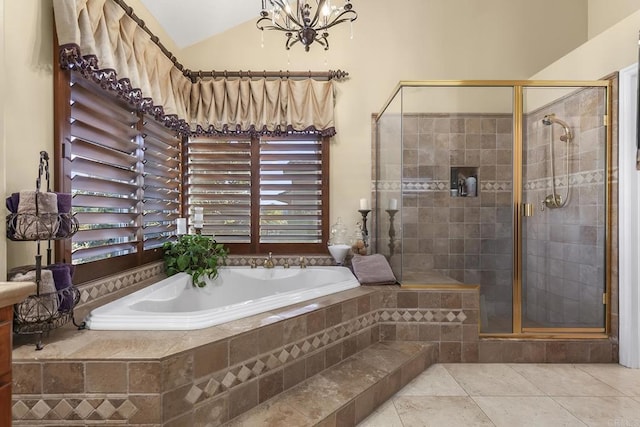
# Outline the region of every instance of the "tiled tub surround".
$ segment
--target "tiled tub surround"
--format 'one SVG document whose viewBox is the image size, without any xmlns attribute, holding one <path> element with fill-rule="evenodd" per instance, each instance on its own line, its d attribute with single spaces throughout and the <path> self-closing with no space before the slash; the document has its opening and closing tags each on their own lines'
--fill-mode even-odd
<svg viewBox="0 0 640 427">
<path fill-rule="evenodd" d="M 524 272 L 523 293 L 524 326 L 603 327 L 605 313 L 601 298 L 605 288 L 605 249 L 606 213 L 605 192 L 607 177 L 605 165 L 606 155 L 606 129 L 602 120 L 606 112 L 605 93 L 603 87 L 578 90 L 554 103 L 528 114 L 525 121 L 524 162 L 524 189 L 523 200 L 535 206 L 534 216 L 526 218 L 523 245 Z M 564 198 L 569 185 L 570 195 L 566 207 L 540 211 L 541 201 L 552 192 L 549 146 L 549 132 L 552 127 L 542 124 L 543 115 L 555 113 L 556 117 L 567 122 L 573 134 L 573 141 L 567 144 L 559 140 L 562 130 L 557 124 L 553 126 L 555 150 L 555 172 L 557 192 Z M 565 172 L 567 155 L 570 169 L 568 181 Z"/>
<path fill-rule="evenodd" d="M 76 331 L 66 327 L 54 332 L 45 349 L 37 353 L 29 343 L 14 349 L 14 425 L 44 425 L 63 421 L 66 426 L 105 422 L 135 425 L 216 425 L 229 420 L 381 340 L 430 341 L 438 344 L 442 361 L 473 361 L 477 359 L 478 321 L 478 289 L 404 291 L 397 286 L 385 287 L 362 287 L 282 309 L 206 329 L 191 331 Z"/>
</svg>

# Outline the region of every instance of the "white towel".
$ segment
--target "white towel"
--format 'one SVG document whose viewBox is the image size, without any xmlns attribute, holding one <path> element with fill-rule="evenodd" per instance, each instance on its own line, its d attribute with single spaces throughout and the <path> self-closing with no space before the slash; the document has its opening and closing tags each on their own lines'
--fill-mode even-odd
<svg viewBox="0 0 640 427">
<path fill-rule="evenodd" d="M 59 220 L 57 206 L 57 196 L 55 192 L 21 191 L 16 221 L 15 237 L 19 239 L 32 240 L 41 239 L 46 240 L 55 236 L 59 227 Z"/>
<path fill-rule="evenodd" d="M 32 322 L 45 321 L 51 318 L 58 310 L 59 300 L 52 272 L 49 270 L 41 270 L 41 278 L 39 296 L 31 296 L 21 303 L 16 305 L 17 318 L 20 320 Z M 10 280 L 18 282 L 36 282 L 36 271 L 30 271 L 23 274 L 18 273 Z"/>
</svg>

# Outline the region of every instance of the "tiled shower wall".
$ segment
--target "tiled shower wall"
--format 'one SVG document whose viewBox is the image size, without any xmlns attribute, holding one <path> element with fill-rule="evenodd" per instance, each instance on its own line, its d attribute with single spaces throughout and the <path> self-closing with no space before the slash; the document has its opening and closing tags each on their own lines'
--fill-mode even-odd
<svg viewBox="0 0 640 427">
<path fill-rule="evenodd" d="M 508 114 L 404 114 L 402 118 L 402 161 L 387 154 L 377 183 L 382 198 L 398 197 L 402 193 L 402 233 L 395 247 L 403 253 L 390 258 L 397 272 L 401 268 L 403 282 L 420 281 L 420 274 L 434 271 L 467 284 L 480 284 L 486 325 L 488 319 L 502 318 L 510 326 L 511 313 L 512 261 L 512 116 Z M 477 167 L 478 197 L 451 197 L 451 167 Z M 393 136 L 380 135 L 381 145 L 393 140 Z M 381 124 L 382 132 L 393 132 L 393 126 L 387 127 Z M 388 240 L 379 246 L 387 247 Z M 402 184 L 399 178 L 401 168 Z"/>
<path fill-rule="evenodd" d="M 607 177 L 605 170 L 606 150 L 606 129 L 603 118 L 606 113 L 605 88 L 589 88 L 579 90 L 527 115 L 525 120 L 524 163 L 524 201 L 535 205 L 534 216 L 526 219 L 523 245 L 524 277 L 523 290 L 525 315 L 523 321 L 523 326 L 574 326 L 603 327 L 605 312 L 602 298 L 605 276 L 605 189 Z M 541 211 L 541 201 L 551 193 L 551 177 L 549 139 L 550 128 L 554 134 L 556 191 L 564 198 L 569 185 L 569 197 L 566 207 Z M 574 136 L 573 141 L 567 144 L 559 140 L 563 129 L 558 125 L 548 126 L 541 123 L 543 115 L 553 113 L 568 124 Z M 568 181 L 565 176 L 567 155 L 570 169 Z"/>
</svg>

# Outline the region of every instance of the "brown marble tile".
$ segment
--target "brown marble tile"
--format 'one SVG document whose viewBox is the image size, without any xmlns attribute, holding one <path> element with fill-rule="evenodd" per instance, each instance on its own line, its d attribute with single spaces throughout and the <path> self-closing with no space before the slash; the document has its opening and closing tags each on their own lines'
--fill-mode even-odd
<svg viewBox="0 0 640 427">
<path fill-rule="evenodd" d="M 382 308 L 393 308 L 397 307 L 397 290 L 398 288 L 394 287 L 394 289 L 386 290 L 381 291 L 381 302 Z"/>
<path fill-rule="evenodd" d="M 51 363 L 44 362 L 42 370 L 42 392 L 46 394 L 79 393 L 84 393 L 84 367 L 83 363 L 75 362 Z"/>
<path fill-rule="evenodd" d="M 343 405 L 344 397 L 337 388 L 337 384 L 321 375 L 317 375 L 287 391 L 287 404 L 295 408 L 310 420 L 311 425 L 323 420 L 336 411 Z"/>
<path fill-rule="evenodd" d="M 375 410 L 376 407 L 375 402 L 375 384 L 355 398 L 355 424 L 359 423 Z"/>
<path fill-rule="evenodd" d="M 366 295 L 357 299 L 357 315 L 360 316 L 369 313 L 371 310 L 371 297 L 370 295 Z"/>
<path fill-rule="evenodd" d="M 389 323 L 385 324 L 381 324 L 379 325 L 380 329 L 380 340 L 383 341 L 395 341 L 396 339 L 396 324 L 394 323 Z"/>
<path fill-rule="evenodd" d="M 460 342 L 441 342 L 439 348 L 439 363 L 454 363 L 461 362 L 462 354 L 461 356 L 462 346 Z"/>
<path fill-rule="evenodd" d="M 336 425 L 336 413 L 334 412 L 321 421 L 317 423 L 314 424 L 314 427 L 335 427 Z"/>
<path fill-rule="evenodd" d="M 342 304 L 337 304 L 331 306 L 326 309 L 326 328 L 337 325 L 342 322 Z"/>
<path fill-rule="evenodd" d="M 256 344 L 258 341 L 258 334 L 256 330 L 252 332 L 246 333 L 230 339 L 229 346 L 229 366 L 232 366 L 254 357 L 258 355 L 258 347 Z"/>
<path fill-rule="evenodd" d="M 545 355 L 547 363 L 585 363 L 589 361 L 589 343 L 581 342 L 558 342 L 550 341 L 546 343 Z"/>
<path fill-rule="evenodd" d="M 357 345 L 356 351 L 359 351 L 358 352 L 363 350 L 372 344 L 371 336 L 371 332 L 370 329 L 365 329 L 357 334 L 355 337 L 356 337 L 356 347 Z"/>
<path fill-rule="evenodd" d="M 403 341 L 417 341 L 419 338 L 419 323 L 397 323 L 396 326 L 396 339 Z"/>
<path fill-rule="evenodd" d="M 479 293 L 477 292 L 463 292 L 461 293 L 462 297 L 462 308 L 466 308 L 464 309 L 470 308 L 479 309 Z"/>
<path fill-rule="evenodd" d="M 465 309 L 464 312 L 467 317 L 463 322 L 463 324 L 472 324 L 476 325 L 479 324 L 479 310 L 475 309 Z"/>
<path fill-rule="evenodd" d="M 350 336 L 348 337 L 342 341 L 342 358 L 345 359 L 351 356 L 357 352 L 357 340 L 356 336 Z"/>
<path fill-rule="evenodd" d="M 335 422 L 336 427 L 351 427 L 355 425 L 355 401 L 351 401 L 336 412 L 336 424 Z"/>
<path fill-rule="evenodd" d="M 478 325 L 474 324 L 468 324 L 470 325 L 463 324 L 462 327 L 462 340 L 465 342 L 474 342 L 479 340 L 479 334 Z"/>
<path fill-rule="evenodd" d="M 161 366 L 160 362 L 155 362 L 149 361 L 147 362 L 130 362 L 128 365 L 128 375 L 129 387 L 128 389 L 130 393 L 159 393 L 162 389 L 162 382 L 161 378 L 162 374 Z"/>
<path fill-rule="evenodd" d="M 199 378 L 228 367 L 229 344 L 229 340 L 222 340 L 197 348 L 194 353 L 194 378 Z"/>
<path fill-rule="evenodd" d="M 594 342 L 590 343 L 589 352 L 590 350 L 589 359 L 590 363 L 613 363 L 612 350 L 612 346 L 611 342 L 607 340 L 602 342 Z"/>
<path fill-rule="evenodd" d="M 306 378 L 309 378 L 320 372 L 325 369 L 325 350 L 323 349 L 308 356 L 305 361 L 306 369 Z"/>
<path fill-rule="evenodd" d="M 42 363 L 14 363 L 12 366 L 12 380 L 13 378 L 12 390 L 13 394 L 38 394 L 42 393 Z"/>
<path fill-rule="evenodd" d="M 346 322 L 353 319 L 357 316 L 357 299 L 351 299 L 353 300 L 346 301 L 342 303 L 342 318 L 341 322 Z"/>
<path fill-rule="evenodd" d="M 166 391 L 183 385 L 192 383 L 193 379 L 193 352 L 188 352 L 170 358 L 162 362 L 162 389 Z"/>
<path fill-rule="evenodd" d="M 478 363 L 478 342 L 462 342 L 461 358 L 461 362 L 466 363 Z"/>
<path fill-rule="evenodd" d="M 258 380 L 253 380 L 236 387 L 230 390 L 228 399 L 229 411 L 229 418 L 232 419 L 254 407 L 258 404 Z"/>
<path fill-rule="evenodd" d="M 420 292 L 414 291 L 399 291 L 397 295 L 397 306 L 400 308 L 418 308 L 419 296 Z"/>
<path fill-rule="evenodd" d="M 462 298 L 460 292 L 442 292 L 441 297 L 441 308 L 456 309 L 462 308 Z"/>
<path fill-rule="evenodd" d="M 479 363 L 491 363 L 502 362 L 503 350 L 502 341 L 482 340 L 478 342 L 479 358 Z"/>
<path fill-rule="evenodd" d="M 424 308 L 439 309 L 441 306 L 441 293 L 434 291 L 423 291 L 419 293 L 419 300 L 418 305 L 420 308 Z"/>
<path fill-rule="evenodd" d="M 352 358 L 348 359 L 332 368 L 321 373 L 320 376 L 328 380 L 334 384 L 334 393 L 341 398 L 342 404 L 349 399 L 353 399 L 362 392 L 386 376 L 385 372 L 374 367 L 360 360 Z"/>
<path fill-rule="evenodd" d="M 442 324 L 441 327 L 441 341 L 455 341 L 457 342 L 462 341 L 462 326 L 464 325 L 458 324 Z"/>
<path fill-rule="evenodd" d="M 354 356 L 354 360 L 358 360 L 376 369 L 389 373 L 399 369 L 402 363 L 408 360 L 410 356 L 400 351 L 392 345 L 379 344 L 375 344 Z"/>
<path fill-rule="evenodd" d="M 128 391 L 127 370 L 127 366 L 126 362 L 87 362 L 85 366 L 85 392 L 94 393 L 100 392 L 105 393 L 125 393 Z"/>
<path fill-rule="evenodd" d="M 128 398 L 131 403 L 138 409 L 128 420 L 129 424 L 134 425 L 140 424 L 143 425 L 159 425 L 162 421 L 162 400 L 160 394 L 148 395 L 140 395 L 130 394 Z"/>
<path fill-rule="evenodd" d="M 283 327 L 283 344 L 293 343 L 306 337 L 307 335 L 307 316 L 299 316 L 288 320 L 284 322 Z"/>
<path fill-rule="evenodd" d="M 258 402 L 261 403 L 277 395 L 283 391 L 284 387 L 283 383 L 284 379 L 283 368 L 278 370 L 274 371 L 260 377 L 258 381 Z"/>
<path fill-rule="evenodd" d="M 307 314 L 307 333 L 310 335 L 314 334 L 320 331 L 325 329 L 325 315 L 326 311 L 323 309 L 321 309 Z"/>
<path fill-rule="evenodd" d="M 194 414 L 191 412 L 183 415 L 166 422 L 163 425 L 163 427 L 178 427 L 191 426 L 195 425 Z"/>
<path fill-rule="evenodd" d="M 271 325 L 261 328 L 257 331 L 258 337 L 258 353 L 261 354 L 266 353 L 283 345 L 284 327 L 285 322 L 278 322 Z"/>
<path fill-rule="evenodd" d="M 210 399 L 195 407 L 194 412 L 194 427 L 207 427 L 220 425 L 228 421 L 228 395 L 223 395 L 214 399 Z"/>
<path fill-rule="evenodd" d="M 402 386 L 407 384 L 424 371 L 425 367 L 425 362 L 423 357 L 419 356 L 416 356 L 401 366 L 401 382 Z"/>
<path fill-rule="evenodd" d="M 231 427 L 268 427 L 301 426 L 310 426 L 314 424 L 310 420 L 290 405 L 285 402 L 275 399 L 275 401 L 266 403 L 257 407 L 233 420 L 226 426 Z"/>
<path fill-rule="evenodd" d="M 330 345 L 325 348 L 325 363 L 327 368 L 336 364 L 343 360 L 342 353 L 343 346 L 341 342 L 336 344 Z"/>
<path fill-rule="evenodd" d="M 193 409 L 193 403 L 191 403 L 185 398 L 193 386 L 193 384 L 187 384 L 162 394 L 162 420 L 169 420 L 176 417 L 181 416 L 189 412 Z"/>
<path fill-rule="evenodd" d="M 419 323 L 419 340 L 424 341 L 440 341 L 441 327 L 439 324 L 431 323 Z"/>
<path fill-rule="evenodd" d="M 284 367 L 283 378 L 283 384 L 285 390 L 290 388 L 298 384 L 306 379 L 306 370 L 307 358 L 302 358 L 295 362 Z"/>
</svg>

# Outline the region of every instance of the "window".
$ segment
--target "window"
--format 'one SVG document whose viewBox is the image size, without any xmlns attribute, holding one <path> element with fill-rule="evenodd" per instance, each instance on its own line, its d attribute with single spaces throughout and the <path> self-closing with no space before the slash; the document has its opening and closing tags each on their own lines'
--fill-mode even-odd
<svg viewBox="0 0 640 427">
<path fill-rule="evenodd" d="M 180 138 L 149 116 L 139 113 L 129 104 L 112 96 L 90 81 L 74 73 L 68 73 L 67 88 L 69 102 L 57 114 L 62 115 L 61 128 L 57 132 L 63 148 L 56 156 L 62 166 L 58 177 L 62 183 L 56 187 L 73 195 L 72 211 L 80 223 L 79 230 L 70 241 L 60 243 L 58 259 L 76 264 L 76 282 L 82 282 L 159 258 L 161 254 L 158 248 L 175 233 L 175 221 L 180 211 Z"/>
<path fill-rule="evenodd" d="M 175 220 L 182 215 L 190 218 L 194 207 L 204 207 L 204 234 L 215 235 L 219 242 L 228 244 L 233 254 L 274 253 L 317 253 L 325 251 L 328 237 L 328 138 L 305 135 L 285 135 L 281 137 L 228 138 L 194 137 L 182 144 L 180 137 L 150 116 L 137 111 L 133 105 L 74 71 L 60 71 L 56 76 L 56 180 L 55 189 L 73 194 L 72 210 L 81 225 L 72 239 L 59 241 L 56 250 L 57 260 L 76 264 L 75 283 L 82 283 L 162 258 L 161 245 L 175 236 Z"/>
<path fill-rule="evenodd" d="M 204 211 L 204 223 L 203 234 L 214 235 L 218 241 L 229 245 L 233 253 L 295 252 L 310 253 L 323 251 L 326 246 L 328 227 L 328 138 L 289 135 L 283 138 L 224 139 L 220 138 L 191 138 L 187 144 L 186 153 L 186 176 L 187 210 L 192 224 L 193 207 L 200 206 Z"/>
</svg>

